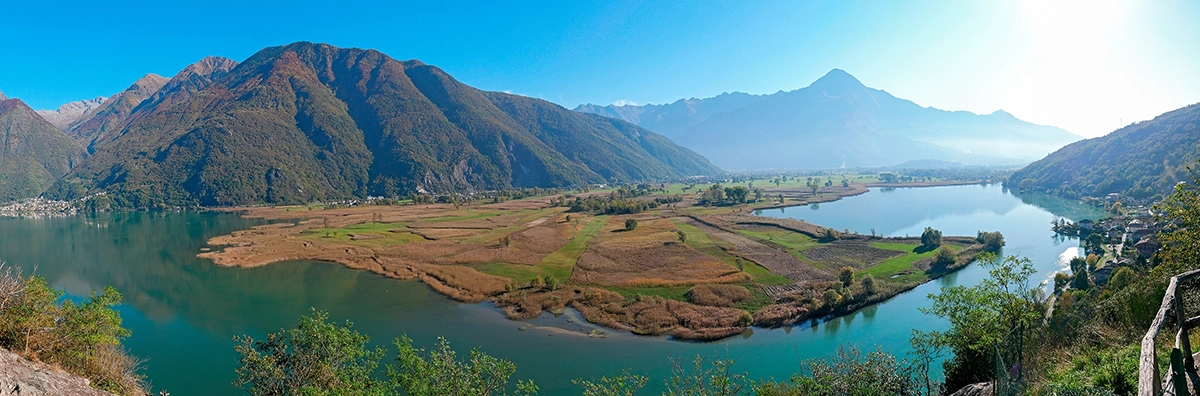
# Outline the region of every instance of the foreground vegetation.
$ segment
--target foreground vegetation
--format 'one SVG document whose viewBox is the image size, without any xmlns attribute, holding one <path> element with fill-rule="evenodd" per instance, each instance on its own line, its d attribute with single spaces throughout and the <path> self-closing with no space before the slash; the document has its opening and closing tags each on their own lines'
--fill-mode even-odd
<svg viewBox="0 0 1200 396">
<path fill-rule="evenodd" d="M 396 362 L 379 369 L 385 349 L 369 347 L 369 337 L 356 331 L 349 321 L 341 325 L 329 322 L 326 313 L 314 310 L 312 314 L 301 318 L 297 327 L 268 335 L 265 341 L 238 336 L 236 349 L 241 358 L 234 385 L 253 395 L 530 395 L 539 393 L 537 385 L 531 381 L 511 380 L 517 368 L 511 361 L 490 356 L 475 349 L 461 358 L 442 337 L 433 349 L 416 348 L 406 336 L 394 340 Z M 696 357 L 690 361 L 673 361 L 672 376 L 661 380 L 666 388 L 664 395 L 915 395 L 917 387 L 910 363 L 879 351 L 865 353 L 854 347 L 844 347 L 832 358 L 806 361 L 807 373 L 798 373 L 787 382 L 759 382 L 748 380 L 748 374 L 736 371 L 733 360 Z M 573 380 L 585 396 L 632 396 L 648 383 L 649 378 L 626 372 L 618 376 Z"/>
<path fill-rule="evenodd" d="M 12 267 L 6 267 L 0 261 L 0 347 L 18 354 L 30 360 L 43 362 L 60 368 L 67 372 L 89 379 L 93 387 L 121 395 L 145 395 L 145 386 L 138 372 L 139 361 L 125 353 L 119 342 L 131 333 L 123 327 L 119 314 L 112 308 L 121 302 L 121 296 L 113 287 L 107 287 L 100 293 L 94 293 L 80 303 L 63 298 L 63 292 L 50 288 L 43 278 L 36 276 L 24 277 Z"/>
</svg>

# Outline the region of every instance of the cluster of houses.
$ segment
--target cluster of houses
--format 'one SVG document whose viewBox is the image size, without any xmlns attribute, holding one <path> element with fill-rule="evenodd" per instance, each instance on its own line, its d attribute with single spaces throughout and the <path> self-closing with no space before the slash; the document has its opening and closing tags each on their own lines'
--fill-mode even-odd
<svg viewBox="0 0 1200 396">
<path fill-rule="evenodd" d="M 70 202 L 50 200 L 39 197 L 37 198 L 32 198 L 10 203 L 0 206 L 0 217 L 38 217 L 61 216 L 67 216 L 76 214 L 78 208 Z"/>
<path fill-rule="evenodd" d="M 1094 233 L 1102 236 L 1115 254 L 1107 255 L 1104 262 L 1097 267 L 1092 273 L 1095 283 L 1099 285 L 1105 284 L 1112 272 L 1121 267 L 1133 265 L 1137 256 L 1144 258 L 1151 258 L 1162 246 L 1156 237 L 1166 224 L 1155 219 L 1155 215 L 1151 209 L 1143 207 L 1137 207 L 1124 214 L 1099 221 L 1083 220 L 1077 223 L 1079 236 L 1083 238 Z M 1137 254 L 1130 254 L 1130 247 Z"/>
</svg>

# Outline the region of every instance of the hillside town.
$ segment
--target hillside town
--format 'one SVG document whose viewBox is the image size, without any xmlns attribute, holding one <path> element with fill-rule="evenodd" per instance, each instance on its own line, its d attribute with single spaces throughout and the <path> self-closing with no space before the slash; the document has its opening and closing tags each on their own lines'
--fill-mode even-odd
<svg viewBox="0 0 1200 396">
<path fill-rule="evenodd" d="M 1121 267 L 1127 267 L 1148 262 L 1161 247 L 1161 243 L 1157 238 L 1157 234 L 1165 228 L 1167 223 L 1157 218 L 1152 208 L 1138 206 L 1123 211 L 1118 215 L 1096 221 L 1088 218 L 1075 223 L 1060 219 L 1055 220 L 1052 228 L 1057 234 L 1079 237 L 1087 255 L 1094 255 L 1099 259 L 1091 273 L 1094 284 L 1104 285 L 1115 270 Z"/>
</svg>

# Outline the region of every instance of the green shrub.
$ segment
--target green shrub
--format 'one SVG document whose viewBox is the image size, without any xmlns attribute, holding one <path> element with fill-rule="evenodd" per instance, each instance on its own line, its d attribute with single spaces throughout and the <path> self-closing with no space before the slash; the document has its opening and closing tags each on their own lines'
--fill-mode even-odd
<svg viewBox="0 0 1200 396">
<path fill-rule="evenodd" d="M 862 286 L 864 291 L 868 295 L 876 293 L 876 282 L 873 276 L 869 274 L 865 274 L 860 280 Z"/>
<path fill-rule="evenodd" d="M 952 265 L 957 262 L 957 254 L 951 249 L 947 247 L 943 247 L 938 249 L 934 259 L 934 266 L 941 268 L 944 268 Z"/>
<path fill-rule="evenodd" d="M 50 288 L 44 279 L 36 276 L 25 278 L 12 269 L 5 268 L 0 274 L 0 346 L 26 357 L 60 367 L 69 373 L 89 379 L 94 387 L 113 393 L 124 395 L 140 395 L 146 393 L 142 378 L 137 372 L 140 361 L 126 354 L 120 342 L 131 334 L 123 327 L 120 315 L 113 307 L 119 304 L 122 297 L 113 287 L 107 287 L 100 293 L 93 292 L 80 305 L 68 299 L 60 302 L 63 292 Z"/>
<path fill-rule="evenodd" d="M 301 316 L 297 327 L 268 335 L 266 339 L 259 341 L 247 336 L 235 337 L 235 350 L 240 355 L 239 366 L 236 370 L 237 378 L 232 384 L 254 395 L 341 394 L 381 395 L 390 393 L 389 385 L 372 376 L 385 352 L 382 348 L 368 349 L 369 337 L 352 329 L 352 323 L 347 321 L 343 327 L 327 321 L 328 313 L 314 310 L 311 316 Z"/>
<path fill-rule="evenodd" d="M 849 396 L 888 395 L 905 396 L 919 394 L 912 364 L 880 350 L 864 354 L 855 346 L 839 347 L 837 355 L 828 359 L 809 360 L 803 364 L 809 368 L 810 376 L 793 375 L 789 383 L 760 383 L 755 385 L 754 394 L 764 396 L 844 395 Z"/>
</svg>

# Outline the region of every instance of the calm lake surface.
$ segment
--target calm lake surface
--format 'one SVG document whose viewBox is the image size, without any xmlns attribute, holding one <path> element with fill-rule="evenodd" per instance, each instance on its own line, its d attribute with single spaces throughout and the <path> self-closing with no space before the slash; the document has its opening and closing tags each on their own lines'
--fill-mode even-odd
<svg viewBox="0 0 1200 396">
<path fill-rule="evenodd" d="M 946 285 L 975 283 L 987 273 L 974 265 L 873 307 L 816 326 L 754 331 L 716 343 L 690 343 L 611 332 L 608 339 L 579 336 L 592 328 L 569 314 L 526 322 L 510 321 L 489 305 L 459 304 L 439 295 L 417 281 L 398 281 L 325 263 L 290 262 L 250 269 L 221 268 L 195 256 L 209 238 L 263 223 L 234 215 L 213 213 L 118 213 L 50 219 L 0 219 L 0 260 L 43 277 L 74 299 L 107 285 L 115 286 L 126 298 L 119 309 L 133 335 L 125 342 L 132 354 L 147 359 L 144 370 L 155 389 L 165 389 L 176 395 L 239 394 L 231 384 L 236 366 L 233 337 L 244 333 L 257 337 L 292 326 L 313 307 L 328 311 L 335 321 L 350 320 L 356 329 L 373 335 L 373 342 L 390 348 L 392 339 L 406 333 L 419 346 L 432 346 L 438 336 L 446 336 L 461 354 L 478 345 L 486 353 L 512 360 L 519 366 L 514 379 L 534 379 L 546 395 L 581 394 L 570 380 L 620 374 L 623 369 L 652 378 L 643 393 L 656 395 L 669 375 L 672 359 L 689 359 L 696 355 L 737 359 L 736 368 L 757 379 L 788 379 L 805 359 L 831 356 L 840 345 L 851 344 L 905 356 L 911 330 L 944 329 L 944 322 L 920 314 L 917 309 L 926 305 L 926 296 Z M 1039 269 L 1038 279 L 1045 279 L 1080 252 L 1076 240 L 1055 238 L 1049 227 L 1055 215 L 1074 220 L 1099 217 L 1093 209 L 1049 196 L 1025 201 L 995 186 L 970 186 L 876 190 L 827 204 L 763 211 L 760 215 L 803 219 L 808 222 L 869 234 L 872 229 L 887 236 L 919 235 L 926 225 L 942 230 L 945 235 L 973 235 L 979 230 L 1000 230 L 1007 240 L 1004 254 L 1030 257 Z"/>
</svg>

